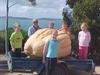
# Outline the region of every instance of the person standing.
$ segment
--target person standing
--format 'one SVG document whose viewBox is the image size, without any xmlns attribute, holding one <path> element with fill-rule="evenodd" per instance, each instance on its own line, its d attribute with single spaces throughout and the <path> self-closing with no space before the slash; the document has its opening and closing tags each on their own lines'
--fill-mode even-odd
<svg viewBox="0 0 100 75">
<path fill-rule="evenodd" d="M 52 35 L 51 39 L 47 42 L 45 43 L 43 53 L 43 63 L 45 63 L 46 67 L 45 65 L 46 69 L 46 75 L 52 75 L 53 70 L 54 70 L 57 63 L 58 54 L 59 44 L 58 39 L 57 41 L 58 32 L 56 29 L 52 34 Z"/>
<path fill-rule="evenodd" d="M 33 22 L 32 20 L 33 25 L 29 27 L 28 32 L 28 37 L 29 37 L 39 29 L 40 29 L 38 22 L 38 19 L 33 19 Z"/>
<path fill-rule="evenodd" d="M 49 20 L 48 28 L 53 29 L 54 29 L 54 22 L 50 21 Z"/>
<path fill-rule="evenodd" d="M 22 33 L 21 34 L 20 27 L 22 27 L 18 24 L 15 24 L 14 28 L 14 32 L 11 34 L 10 38 L 10 42 L 12 50 L 11 52 L 12 56 L 16 57 L 20 57 L 21 56 L 22 46 L 22 40 L 24 39 Z"/>
<path fill-rule="evenodd" d="M 79 59 L 87 59 L 88 55 L 88 50 L 89 44 L 91 40 L 91 35 L 88 29 L 88 27 L 87 23 L 83 22 L 80 27 L 81 30 L 78 34 L 79 48 Z"/>
<path fill-rule="evenodd" d="M 72 38 L 70 28 L 69 28 L 67 23 L 63 22 L 60 29 L 59 30 L 59 31 L 63 31 L 63 32 L 68 34 L 71 40 Z"/>
</svg>

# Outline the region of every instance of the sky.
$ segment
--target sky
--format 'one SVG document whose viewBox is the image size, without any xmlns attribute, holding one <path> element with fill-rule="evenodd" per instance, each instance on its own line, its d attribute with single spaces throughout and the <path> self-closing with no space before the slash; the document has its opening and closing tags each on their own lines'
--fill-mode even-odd
<svg viewBox="0 0 100 75">
<path fill-rule="evenodd" d="M 37 5 L 36 6 L 32 6 L 28 0 L 9 0 L 9 16 L 15 17 L 19 17 L 34 18 L 54 18 L 61 19 L 62 17 L 62 10 L 66 5 L 65 6 L 66 2 L 65 1 L 67 0 L 35 0 L 37 1 Z M 0 16 L 6 16 L 6 0 L 0 0 Z M 12 5 L 14 6 L 11 6 Z M 69 10 L 69 7 L 68 8 Z"/>
</svg>

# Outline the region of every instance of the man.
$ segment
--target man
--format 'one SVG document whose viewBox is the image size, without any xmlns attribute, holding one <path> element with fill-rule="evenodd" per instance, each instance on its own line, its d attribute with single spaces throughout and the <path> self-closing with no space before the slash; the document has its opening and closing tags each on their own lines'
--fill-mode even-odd
<svg viewBox="0 0 100 75">
<path fill-rule="evenodd" d="M 29 27 L 28 32 L 28 37 L 29 37 L 35 32 L 39 29 L 40 29 L 39 25 L 38 24 L 38 19 L 33 19 L 32 24 L 33 22 L 33 25 Z"/>
</svg>

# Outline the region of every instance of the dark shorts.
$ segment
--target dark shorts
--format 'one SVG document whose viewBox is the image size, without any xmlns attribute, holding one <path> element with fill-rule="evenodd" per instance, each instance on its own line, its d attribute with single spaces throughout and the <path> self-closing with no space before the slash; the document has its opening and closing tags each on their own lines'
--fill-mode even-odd
<svg viewBox="0 0 100 75">
<path fill-rule="evenodd" d="M 11 51 L 12 58 L 13 57 L 21 57 L 21 48 L 15 48 L 15 52 Z"/>
<path fill-rule="evenodd" d="M 46 75 L 52 75 L 53 70 L 54 70 L 57 63 L 57 58 L 46 58 L 46 66 L 45 64 L 46 71 Z"/>
</svg>

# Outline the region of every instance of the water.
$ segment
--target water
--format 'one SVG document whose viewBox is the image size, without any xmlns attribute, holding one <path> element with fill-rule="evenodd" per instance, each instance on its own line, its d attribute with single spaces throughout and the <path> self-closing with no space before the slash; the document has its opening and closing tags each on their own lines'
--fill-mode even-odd
<svg viewBox="0 0 100 75">
<path fill-rule="evenodd" d="M 23 29 L 27 31 L 30 25 L 31 27 L 32 23 L 32 19 L 28 18 L 24 18 L 14 17 L 9 17 L 9 20 L 8 27 L 13 27 L 14 23 L 18 22 L 21 26 L 22 28 Z M 60 19 L 50 19 L 46 18 L 43 18 L 39 19 L 39 24 L 41 28 L 45 28 L 48 27 L 48 23 L 49 21 L 53 21 L 55 25 L 56 30 L 57 29 L 61 27 L 61 24 L 62 20 Z M 4 17 L 0 17 L 0 30 L 4 30 L 6 23 L 6 18 Z"/>
</svg>

